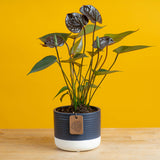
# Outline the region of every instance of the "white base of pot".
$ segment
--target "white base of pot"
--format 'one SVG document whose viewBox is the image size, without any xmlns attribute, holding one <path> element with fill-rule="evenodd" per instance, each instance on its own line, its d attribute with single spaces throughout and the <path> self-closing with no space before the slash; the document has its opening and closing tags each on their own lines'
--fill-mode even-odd
<svg viewBox="0 0 160 160">
<path fill-rule="evenodd" d="M 81 140 L 77 141 L 73 140 L 74 141 L 67 140 L 63 140 L 55 137 L 55 143 L 57 147 L 63 150 L 72 151 L 82 151 L 91 150 L 98 147 L 99 146 L 101 141 L 101 137 L 95 138 L 96 139 L 86 140 Z"/>
</svg>

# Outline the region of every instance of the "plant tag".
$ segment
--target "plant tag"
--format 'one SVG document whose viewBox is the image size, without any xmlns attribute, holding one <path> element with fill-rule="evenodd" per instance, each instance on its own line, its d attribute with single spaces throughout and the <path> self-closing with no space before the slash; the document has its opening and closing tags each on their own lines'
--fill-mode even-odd
<svg viewBox="0 0 160 160">
<path fill-rule="evenodd" d="M 83 116 L 79 115 L 71 115 L 69 121 L 70 128 L 69 126 L 70 130 L 70 134 L 77 135 L 82 135 L 83 133 Z"/>
</svg>

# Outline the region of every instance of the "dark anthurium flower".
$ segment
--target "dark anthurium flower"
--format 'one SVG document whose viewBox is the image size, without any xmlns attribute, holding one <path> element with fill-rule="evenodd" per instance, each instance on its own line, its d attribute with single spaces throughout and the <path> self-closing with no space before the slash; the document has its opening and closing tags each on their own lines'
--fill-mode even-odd
<svg viewBox="0 0 160 160">
<path fill-rule="evenodd" d="M 57 45 L 55 45 L 55 41 L 53 36 L 49 36 L 45 39 L 44 44 L 41 45 L 44 47 L 48 47 L 53 48 Z M 56 35 L 57 41 L 58 46 L 63 46 L 64 43 L 64 39 L 61 37 Z"/>
<path fill-rule="evenodd" d="M 82 15 L 78 13 L 70 13 L 68 14 L 67 15 L 65 21 L 67 27 L 70 31 L 74 33 L 78 33 L 82 30 L 83 26 L 87 24 L 88 22 L 88 18 L 84 15 Z"/>
<path fill-rule="evenodd" d="M 114 43 L 113 39 L 107 36 L 99 38 L 99 49 L 101 50 L 105 47 Z M 93 48 L 98 48 L 97 45 L 97 41 L 96 39 L 93 43 Z"/>
<path fill-rule="evenodd" d="M 102 23 L 102 19 L 100 14 L 98 10 L 94 7 L 91 5 L 84 5 L 80 8 L 80 12 L 86 16 L 90 21 L 91 19 L 92 24 L 93 23 L 97 22 Z"/>
</svg>

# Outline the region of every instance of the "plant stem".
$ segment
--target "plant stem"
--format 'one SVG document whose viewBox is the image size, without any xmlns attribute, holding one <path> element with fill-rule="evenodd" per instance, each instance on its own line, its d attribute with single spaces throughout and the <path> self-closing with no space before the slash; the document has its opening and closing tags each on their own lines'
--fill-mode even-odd
<svg viewBox="0 0 160 160">
<path fill-rule="evenodd" d="M 85 84 L 85 79 L 87 78 L 88 72 L 89 74 L 89 80 L 90 80 L 92 68 L 93 61 L 93 57 L 92 55 L 89 66 L 85 75 L 84 82 L 84 86 Z M 95 23 L 93 31 L 92 40 L 94 43 L 94 36 L 96 28 L 96 21 Z M 86 89 L 85 87 L 82 91 L 82 92 L 85 96 Z M 94 49 L 92 45 L 92 52 L 94 52 Z"/>
<path fill-rule="evenodd" d="M 88 105 L 89 105 L 95 93 L 104 80 L 107 75 L 108 74 L 105 74 L 97 87 L 94 91 L 90 99 L 89 98 L 89 102 Z M 115 59 L 110 67 L 109 67 L 108 71 L 110 71 L 116 62 L 119 54 L 117 54 L 115 58 Z"/>
<path fill-rule="evenodd" d="M 99 69 L 101 69 L 105 63 L 108 55 L 108 46 L 106 46 L 106 52 L 104 60 Z"/>
<path fill-rule="evenodd" d="M 69 86 L 70 84 L 70 87 L 72 87 L 70 82 L 67 77 L 63 69 L 61 64 L 59 55 L 58 50 L 56 45 L 55 47 L 56 51 L 58 60 L 58 63 L 61 69 L 63 77 L 67 86 L 69 93 L 71 101 L 72 101 L 72 96 Z M 68 82 L 67 83 L 67 81 L 68 81 Z M 68 84 L 69 82 L 69 85 Z"/>
<path fill-rule="evenodd" d="M 94 85 L 95 80 L 96 76 L 94 74 L 93 80 L 94 81 L 90 83 L 93 85 Z M 90 87 L 89 99 L 90 99 L 92 91 L 92 88 L 94 87 Z M 102 58 L 102 54 L 100 58 L 99 57 L 98 66 Z"/>
<path fill-rule="evenodd" d="M 92 68 L 93 60 L 93 55 L 91 58 L 91 64 L 90 69 L 89 78 L 90 80 Z M 92 41 L 94 42 L 94 38 L 96 26 L 96 21 L 95 23 L 93 33 Z M 92 52 L 94 52 L 94 47 L 92 45 Z"/>
<path fill-rule="evenodd" d="M 93 62 L 93 57 L 92 55 L 90 64 L 89 69 L 89 81 L 91 77 L 92 68 Z M 94 27 L 93 31 L 92 42 L 94 42 L 94 38 L 96 26 L 96 21 Z M 94 52 L 94 49 L 92 45 L 92 52 Z"/>
<path fill-rule="evenodd" d="M 106 52 L 105 57 L 100 67 L 98 68 L 101 69 L 105 63 L 107 59 L 108 53 L 108 46 L 106 46 Z M 97 76 L 93 75 L 93 83 L 91 82 L 93 85 L 94 83 L 96 77 Z M 90 96 L 89 97 L 91 97 L 92 87 L 90 90 Z M 89 98 L 89 99 L 90 99 L 91 98 Z"/>
<path fill-rule="evenodd" d="M 102 68 L 106 61 L 108 54 L 108 46 L 106 46 L 106 52 L 105 57 L 100 67 L 98 68 L 101 69 Z M 93 82 L 90 83 L 94 85 L 95 80 L 96 76 L 94 74 L 93 77 Z M 91 98 L 92 88 L 91 86 L 89 97 L 89 100 Z"/>
<path fill-rule="evenodd" d="M 89 92 L 89 90 L 91 87 L 92 83 L 91 83 L 93 79 L 94 75 L 94 71 L 95 72 L 98 65 L 99 59 L 99 48 L 98 51 L 97 60 L 94 68 L 92 72 L 93 72 L 91 78 L 89 80 L 87 88 L 85 95 L 85 101 L 87 101 L 87 97 Z"/>
<path fill-rule="evenodd" d="M 76 97 L 76 85 L 74 79 L 74 74 L 76 76 L 74 65 L 73 63 L 70 63 L 70 74 L 72 86 L 73 96 L 73 100 L 72 104 L 74 105 L 76 111 L 77 106 Z M 67 47 L 70 58 L 71 59 L 72 58 L 71 55 L 68 44 L 65 42 L 65 43 Z M 74 47 L 75 41 L 75 39 L 74 39 L 72 47 L 73 45 Z"/>
<path fill-rule="evenodd" d="M 82 57 L 81 64 L 79 71 L 80 75 L 79 76 L 79 83 L 82 84 L 81 81 L 82 73 L 83 59 Z M 83 27 L 84 35 L 84 42 L 83 55 L 85 53 L 86 43 L 86 34 L 85 27 Z M 80 94 L 79 96 L 80 91 L 80 87 L 79 85 L 78 98 L 79 100 L 80 98 Z M 81 94 L 81 96 L 82 96 L 82 95 Z"/>
<path fill-rule="evenodd" d="M 72 64 L 70 62 L 70 73 L 71 83 L 72 87 L 71 85 L 73 91 L 73 77 Z M 71 56 L 68 44 L 67 43 L 66 41 L 65 43 L 67 47 L 68 51 L 68 53 L 71 60 Z"/>
</svg>

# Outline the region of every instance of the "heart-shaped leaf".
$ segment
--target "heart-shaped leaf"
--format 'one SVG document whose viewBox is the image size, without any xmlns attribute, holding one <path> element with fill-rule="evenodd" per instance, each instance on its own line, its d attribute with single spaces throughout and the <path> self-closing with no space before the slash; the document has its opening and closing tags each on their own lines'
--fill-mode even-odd
<svg viewBox="0 0 160 160">
<path fill-rule="evenodd" d="M 55 97 L 56 97 L 63 92 L 69 89 L 67 88 L 69 87 L 65 86 L 63 87 L 62 87 L 56 95 Z"/>
<path fill-rule="evenodd" d="M 104 48 L 105 47 L 114 43 L 113 39 L 109 37 L 105 36 L 107 37 L 102 37 L 97 39 L 93 42 L 93 46 L 94 48 L 98 48 L 98 49 L 103 50 Z M 98 46 L 99 44 L 99 47 Z"/>
<path fill-rule="evenodd" d="M 70 93 L 66 92 L 67 93 L 64 93 L 60 98 L 61 103 L 62 101 L 65 96 L 66 95 Z"/>
<path fill-rule="evenodd" d="M 57 58 L 55 56 L 51 55 L 49 56 L 47 56 L 34 65 L 34 66 L 28 74 L 29 75 L 31 73 L 35 72 L 40 71 L 48 67 L 54 63 L 57 62 Z"/>
<path fill-rule="evenodd" d="M 91 19 L 92 24 L 93 23 L 97 22 L 102 23 L 102 19 L 100 13 L 99 12 L 94 6 L 90 5 L 84 5 L 80 8 L 80 12 L 86 16 L 90 21 Z"/>
<path fill-rule="evenodd" d="M 78 13 L 71 13 L 67 14 L 65 21 L 67 27 L 70 31 L 74 33 L 78 33 L 82 30 L 83 26 L 87 24 L 89 20 L 88 19 L 86 16 Z"/>
<path fill-rule="evenodd" d="M 47 47 L 54 48 L 56 46 L 55 43 L 55 36 L 57 40 L 57 46 L 63 46 L 64 42 L 67 41 L 68 38 L 70 34 L 66 33 L 50 33 L 52 34 L 48 34 L 44 36 L 39 38 L 42 42 L 44 42 L 44 44 L 42 44 L 42 46 Z"/>
<path fill-rule="evenodd" d="M 88 24 L 87 26 L 86 24 L 85 30 L 86 34 L 92 33 L 94 29 L 94 25 L 90 24 Z M 72 39 L 77 38 L 78 38 L 84 35 L 84 31 L 82 30 L 79 34 L 75 35 L 71 35 L 70 38 L 74 38 Z M 95 31 L 102 29 L 104 26 L 100 26 L 96 25 Z"/>
<path fill-rule="evenodd" d="M 45 42 L 46 38 L 51 36 L 54 37 L 54 35 L 58 36 L 62 38 L 63 38 L 64 41 L 68 41 L 67 40 L 70 35 L 70 33 L 51 33 L 49 34 L 48 34 L 39 38 L 42 42 Z"/>
<path fill-rule="evenodd" d="M 82 49 L 83 45 L 83 42 L 81 37 L 80 41 L 79 39 L 70 50 L 70 52 L 71 54 L 80 53 Z"/>
<path fill-rule="evenodd" d="M 119 72 L 118 70 L 109 71 L 109 70 L 104 69 L 100 69 L 96 71 L 93 73 L 97 76 L 98 75 L 103 75 L 112 73 Z"/>
<path fill-rule="evenodd" d="M 151 46 L 139 45 L 135 45 L 137 46 L 121 46 L 113 50 L 113 52 L 116 52 L 118 54 L 128 52 L 137 50 L 147 48 Z"/>
<path fill-rule="evenodd" d="M 128 31 L 117 34 L 107 34 L 103 35 L 106 36 L 111 37 L 114 41 L 115 42 L 119 42 L 120 41 L 127 36 L 139 30 L 134 30 L 136 31 Z"/>
</svg>

